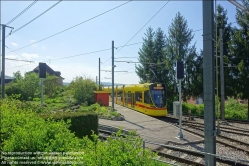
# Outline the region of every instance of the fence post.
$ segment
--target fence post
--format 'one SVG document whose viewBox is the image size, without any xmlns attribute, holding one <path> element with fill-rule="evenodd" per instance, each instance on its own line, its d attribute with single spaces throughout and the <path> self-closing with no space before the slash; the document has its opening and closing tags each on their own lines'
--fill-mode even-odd
<svg viewBox="0 0 249 166">
<path fill-rule="evenodd" d="M 145 141 L 143 139 L 143 154 L 144 156 L 145 146 Z"/>
</svg>

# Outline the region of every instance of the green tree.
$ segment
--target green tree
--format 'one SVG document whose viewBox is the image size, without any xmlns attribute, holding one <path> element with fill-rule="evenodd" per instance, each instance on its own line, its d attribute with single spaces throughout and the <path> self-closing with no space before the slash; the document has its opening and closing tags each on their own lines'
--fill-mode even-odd
<svg viewBox="0 0 249 166">
<path fill-rule="evenodd" d="M 238 28 L 234 28 L 234 31 L 232 35 L 232 39 L 230 43 L 232 66 L 237 66 L 237 68 L 232 68 L 231 73 L 231 74 L 234 79 L 235 80 L 233 85 L 235 88 L 235 93 L 238 94 L 241 99 L 246 99 L 249 101 L 249 88 L 248 84 L 249 80 L 249 32 L 249 15 L 245 12 L 237 9 L 236 18 L 238 26 Z M 249 7 L 249 1 L 247 0 L 242 0 L 243 6 L 248 9 Z M 249 102 L 248 103 L 248 120 L 249 118 Z"/>
<path fill-rule="evenodd" d="M 73 93 L 74 97 L 77 101 L 79 103 L 87 102 L 88 106 L 89 105 L 94 103 L 94 91 L 98 89 L 97 88 L 95 81 L 91 80 L 93 79 L 87 78 L 85 75 L 84 77 L 80 76 L 81 77 L 76 77 L 70 86 L 70 88 L 72 88 Z"/>
<path fill-rule="evenodd" d="M 149 63 L 153 63 L 154 55 L 154 39 L 155 33 L 154 33 L 152 28 L 150 27 L 146 30 L 145 38 L 143 38 L 143 44 L 141 50 L 140 48 L 138 53 L 139 55 L 138 61 L 142 64 L 136 66 L 136 72 L 140 79 L 140 83 L 153 82 L 155 81 L 151 79 L 154 77 L 153 71 L 151 71 L 151 69 L 149 65 Z"/>
<path fill-rule="evenodd" d="M 62 86 L 60 86 L 59 78 L 58 77 L 54 75 L 49 75 L 47 72 L 47 76 L 44 82 L 45 90 L 45 95 L 46 95 L 50 98 L 54 97 L 59 90 L 60 90 Z"/>
<path fill-rule="evenodd" d="M 224 72 L 225 86 L 224 88 L 225 92 L 225 96 L 234 96 L 234 80 L 232 76 L 233 75 L 230 75 L 231 70 L 232 69 L 227 67 L 227 64 L 230 64 L 232 60 L 232 57 L 230 53 L 229 42 L 231 39 L 232 30 L 231 23 L 228 23 L 227 10 L 226 10 L 220 5 L 218 5 L 217 8 L 217 15 L 215 20 L 215 30 L 214 28 L 216 38 L 217 40 L 214 46 L 215 46 L 215 50 L 217 50 L 217 56 L 221 56 L 220 55 L 220 35 L 219 30 L 222 29 L 223 43 L 223 54 L 224 58 L 223 58 L 225 63 L 224 64 Z M 216 59 L 215 57 L 215 63 L 217 63 L 217 71 L 218 74 L 220 70 L 220 59 L 217 57 Z M 220 90 L 220 83 L 219 79 L 216 78 L 216 87 L 218 83 L 218 95 L 220 96 L 221 91 Z M 225 115 L 221 114 L 221 118 L 224 120 Z M 216 25 L 217 27 L 217 33 L 216 30 Z M 216 61 L 217 58 L 217 62 Z"/>
<path fill-rule="evenodd" d="M 16 71 L 18 72 L 14 72 L 13 75 L 13 82 L 16 83 L 23 80 L 23 76 L 21 75 L 20 71 Z"/>
<path fill-rule="evenodd" d="M 6 89 L 5 93 L 9 96 L 13 95 L 14 94 L 18 94 L 22 95 L 20 97 L 21 100 L 26 100 L 27 96 L 24 93 L 23 87 L 24 81 L 24 79 L 20 72 L 21 71 L 16 71 L 18 72 L 14 72 L 13 75 L 13 81 L 6 85 Z"/>
<path fill-rule="evenodd" d="M 142 48 L 138 53 L 139 54 L 139 58 L 138 59 L 141 64 L 141 65 L 136 66 L 136 72 L 140 78 L 141 82 L 141 83 L 146 82 L 158 82 L 162 83 L 165 82 L 165 75 L 167 75 L 167 71 L 165 67 L 165 63 L 164 56 L 165 52 L 166 38 L 164 32 L 160 29 L 162 28 L 158 28 L 156 32 L 153 32 L 152 28 L 148 28 L 146 36 L 146 38 L 143 38 L 144 42 Z"/>
<path fill-rule="evenodd" d="M 25 72 L 23 87 L 23 94 L 25 94 L 26 98 L 25 100 L 30 100 L 32 101 L 34 97 L 36 91 L 38 90 L 39 86 L 39 80 L 38 75 L 34 72 L 27 72 L 26 74 Z"/>
<path fill-rule="evenodd" d="M 6 86 L 6 93 L 9 97 L 10 96 L 13 94 L 20 94 L 20 100 L 33 100 L 35 93 L 38 90 L 39 86 L 39 79 L 37 74 L 33 72 L 29 72 L 25 73 L 24 78 L 19 71 L 14 73 L 13 74 L 13 82 Z"/>
<path fill-rule="evenodd" d="M 172 102 L 177 99 L 178 94 L 176 92 L 177 83 L 176 76 L 176 61 L 183 61 L 185 70 L 184 73 L 185 76 L 182 82 L 183 101 L 190 97 L 194 95 L 195 96 L 200 96 L 203 92 L 203 88 L 197 89 L 192 85 L 197 83 L 192 80 L 196 77 L 196 70 L 200 68 L 196 66 L 196 60 L 198 59 L 198 55 L 196 51 L 195 44 L 191 46 L 191 42 L 194 36 L 192 33 L 192 30 L 188 29 L 187 20 L 178 12 L 169 27 L 166 45 L 166 51 L 165 55 L 166 65 L 166 69 L 169 71 L 167 77 L 167 88 L 168 106 L 171 106 L 167 109 L 172 109 Z"/>
</svg>

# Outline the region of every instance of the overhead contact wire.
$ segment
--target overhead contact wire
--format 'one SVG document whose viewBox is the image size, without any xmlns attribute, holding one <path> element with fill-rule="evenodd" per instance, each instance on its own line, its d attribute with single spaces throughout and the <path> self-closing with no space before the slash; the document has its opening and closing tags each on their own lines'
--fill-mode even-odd
<svg viewBox="0 0 249 166">
<path fill-rule="evenodd" d="M 19 17 L 30 8 L 39 0 L 36 0 L 33 2 L 26 8 L 20 13 L 6 24 L 7 25 L 8 25 L 18 18 Z"/>
<path fill-rule="evenodd" d="M 10 34 L 14 34 L 16 32 L 20 30 L 32 22 L 37 19 L 44 14 L 50 10 L 61 2 L 63 0 L 61 0 L 59 1 L 49 8 L 39 15 L 27 23 L 15 30 Z M 9 37 L 10 35 L 9 33 L 5 38 Z"/>
<path fill-rule="evenodd" d="M 50 38 L 64 32 L 69 30 L 80 25 L 89 21 L 98 17 L 107 13 L 120 7 L 132 1 L 132 0 L 129 1 L 124 3 L 111 9 L 104 12 L 89 19 L 82 22 L 71 27 L 57 33 L 45 38 L 31 44 L 24 46 L 20 48 L 7 53 L 6 54 L 17 51 L 18 50 L 25 48 L 32 45 L 40 42 Z"/>
</svg>

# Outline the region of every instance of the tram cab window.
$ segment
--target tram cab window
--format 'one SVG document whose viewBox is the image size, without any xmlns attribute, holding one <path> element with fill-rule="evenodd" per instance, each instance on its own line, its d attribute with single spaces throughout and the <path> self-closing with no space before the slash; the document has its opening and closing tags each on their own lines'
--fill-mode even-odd
<svg viewBox="0 0 249 166">
<path fill-rule="evenodd" d="M 148 104 L 152 104 L 152 101 L 151 100 L 149 91 L 145 91 L 144 94 L 144 102 Z"/>
<path fill-rule="evenodd" d="M 135 92 L 135 100 L 138 102 L 142 102 L 143 101 L 142 96 L 142 92 Z"/>
</svg>

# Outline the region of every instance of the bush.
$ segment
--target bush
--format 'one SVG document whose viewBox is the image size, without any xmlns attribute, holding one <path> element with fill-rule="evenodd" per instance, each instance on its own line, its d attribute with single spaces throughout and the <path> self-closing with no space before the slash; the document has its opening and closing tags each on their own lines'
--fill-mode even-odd
<svg viewBox="0 0 249 166">
<path fill-rule="evenodd" d="M 86 139 L 83 140 L 85 141 L 84 146 L 87 151 L 85 151 L 84 158 L 84 165 L 87 166 L 97 165 L 106 166 L 119 166 L 123 165 L 132 166 L 159 166 L 166 165 L 153 160 L 151 159 L 157 156 L 156 155 L 156 154 L 147 149 L 143 150 L 142 146 L 143 142 L 141 138 L 135 137 L 135 133 L 130 133 L 126 138 L 122 138 L 121 135 L 121 131 L 119 130 L 115 136 L 119 138 L 117 138 L 109 137 L 106 142 L 101 142 L 95 134 L 93 142 Z"/>
<path fill-rule="evenodd" d="M 96 90 L 97 89 L 96 84 L 94 81 L 89 78 L 77 77 L 76 77 L 74 81 L 70 84 L 70 90 L 72 87 L 72 90 L 74 97 L 77 101 L 79 103 L 87 102 L 89 105 L 94 103 L 94 90 Z"/>
<path fill-rule="evenodd" d="M 0 101 L 1 125 L 1 151 L 8 152 L 48 152 L 79 151 L 79 146 L 80 140 L 74 136 L 75 135 L 68 130 L 69 124 L 62 121 L 56 122 L 50 119 L 46 122 L 30 109 L 22 109 L 17 107 L 16 100 L 9 99 L 5 99 Z M 37 157 L 33 154 L 29 154 L 28 157 Z M 21 155 L 24 157 L 26 155 Z"/>
<path fill-rule="evenodd" d="M 182 109 L 183 113 L 187 114 L 189 109 L 190 111 L 191 109 L 191 114 L 202 115 L 204 115 L 204 104 L 201 104 L 197 105 L 183 102 L 182 105 Z"/>
<path fill-rule="evenodd" d="M 225 117 L 228 118 L 233 119 L 237 119 L 246 120 L 248 115 L 247 114 L 247 105 L 245 104 L 241 104 L 236 100 L 233 98 L 228 98 L 228 102 L 226 103 L 225 104 Z M 191 113 L 194 115 L 199 115 L 203 116 L 204 114 L 204 104 L 195 105 L 195 104 L 186 103 L 182 103 L 182 109 L 183 113 L 188 113 L 188 110 L 191 110 Z M 220 109 L 220 102 L 219 104 L 218 99 L 216 96 L 216 102 L 217 104 L 215 106 L 215 114 L 217 111 L 217 106 L 219 111 Z M 215 116 L 220 116 L 220 112 Z"/>
<path fill-rule="evenodd" d="M 40 114 L 40 117 L 47 119 L 52 118 L 56 120 L 56 121 L 60 121 L 62 118 L 65 122 L 69 120 L 71 121 L 71 125 L 69 128 L 77 137 L 81 138 L 85 136 L 91 136 L 93 130 L 96 133 L 98 133 L 98 118 L 97 114 L 86 112 L 55 112 L 57 113 L 45 114 Z"/>
<path fill-rule="evenodd" d="M 18 108 L 17 105 L 21 102 L 11 99 L 7 99 L 3 100 L 0 100 L 1 126 L 1 156 L 5 152 L 30 152 L 32 153 L 30 154 L 20 156 L 30 158 L 21 160 L 17 159 L 8 159 L 8 162 L 14 161 L 18 162 L 23 161 L 47 161 L 44 157 L 54 157 L 49 159 L 50 162 L 66 162 L 61 157 L 77 157 L 71 160 L 73 162 L 81 162 L 84 166 L 100 165 L 104 166 L 129 165 L 138 166 L 143 165 L 158 166 L 165 165 L 153 160 L 156 154 L 147 149 L 142 149 L 142 141 L 139 137 L 134 137 L 135 133 L 131 133 L 125 138 L 120 137 L 121 135 L 121 130 L 116 134 L 117 138 L 109 137 L 106 142 L 101 142 L 95 134 L 91 134 L 92 140 L 87 137 L 80 139 L 74 136 L 68 129 L 70 126 L 69 122 L 49 119 L 45 120 L 41 118 L 32 110 L 27 108 L 23 109 Z M 33 153 L 32 152 L 40 152 L 47 153 L 54 152 L 61 153 L 53 156 L 51 154 L 47 155 L 41 155 Z M 58 117 L 69 117 L 65 114 L 58 114 Z M 62 152 L 69 152 L 69 155 L 61 155 Z M 10 165 L 23 165 L 19 163 Z M 78 165 L 76 164 L 66 164 L 69 165 Z M 79 152 L 78 156 L 75 152 Z M 13 155 L 9 155 L 9 157 L 13 157 Z M 39 166 L 43 164 L 35 164 Z M 37 157 L 43 157 L 42 159 Z"/>
<path fill-rule="evenodd" d="M 228 118 L 243 119 L 247 119 L 247 105 L 245 104 L 241 104 L 236 100 L 233 98 L 228 98 L 228 102 L 225 105 L 225 117 Z"/>
</svg>

